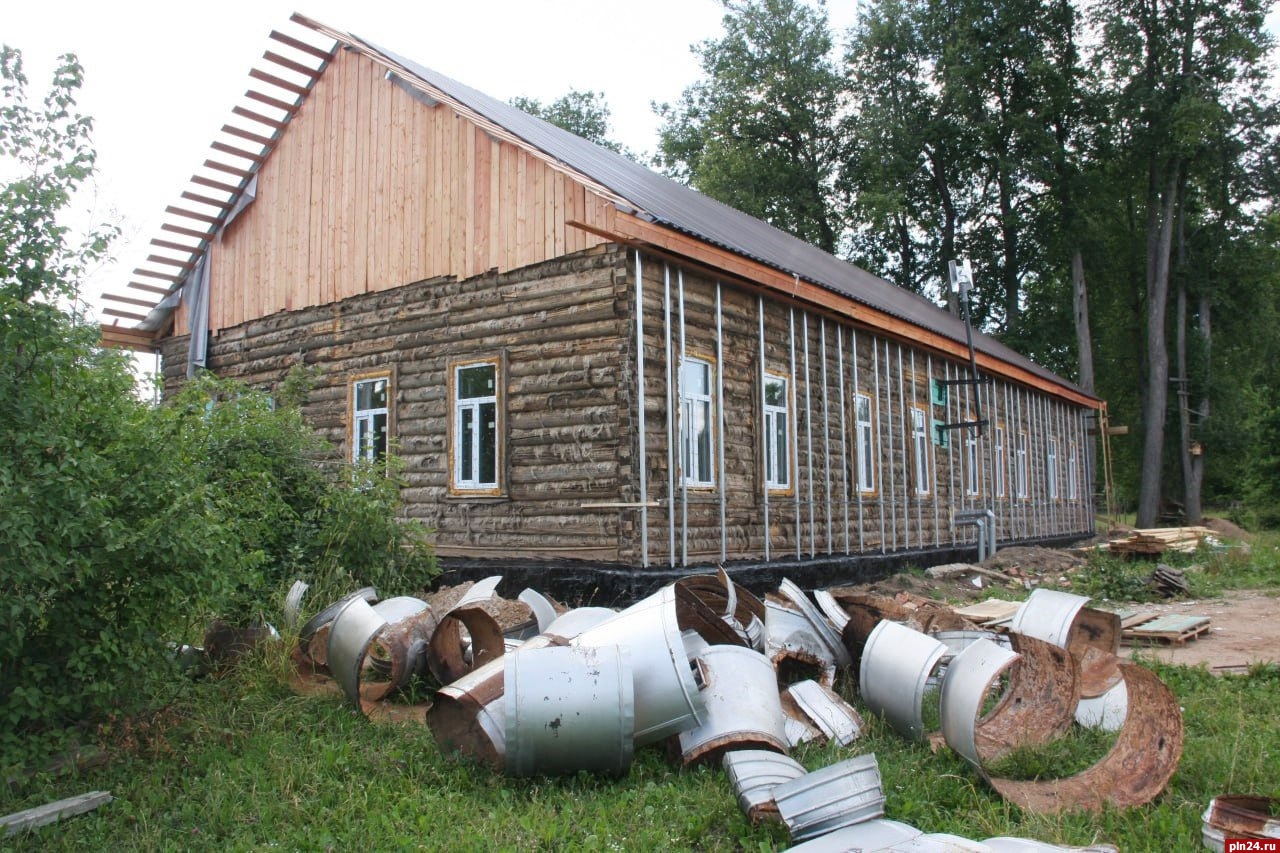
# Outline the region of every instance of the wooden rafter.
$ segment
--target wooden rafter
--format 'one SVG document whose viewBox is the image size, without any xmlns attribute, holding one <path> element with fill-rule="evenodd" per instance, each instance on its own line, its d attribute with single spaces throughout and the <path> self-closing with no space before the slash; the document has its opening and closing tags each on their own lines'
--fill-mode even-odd
<svg viewBox="0 0 1280 853">
<path fill-rule="evenodd" d="M 189 254 L 195 254 L 202 249 L 198 246 L 193 247 L 157 238 L 150 240 L 150 244 L 160 247 L 185 252 Z"/>
<path fill-rule="evenodd" d="M 233 206 L 233 201 L 227 200 L 221 200 L 188 191 L 183 191 L 180 198 L 224 209 L 229 208 Z"/>
<path fill-rule="evenodd" d="M 155 278 L 168 281 L 175 283 L 182 283 L 183 277 L 173 275 L 168 273 L 164 273 L 143 268 L 136 268 L 132 274 Z"/>
<path fill-rule="evenodd" d="M 233 125 L 223 124 L 222 131 L 230 135 L 253 142 L 268 148 L 274 144 L 271 138 L 247 131 Z"/>
<path fill-rule="evenodd" d="M 181 235 L 195 238 L 203 241 L 212 238 L 216 232 L 212 230 L 202 232 L 169 223 L 164 223 L 160 226 L 161 230 Z"/>
<path fill-rule="evenodd" d="M 170 289 L 138 282 L 130 282 L 127 286 L 134 289 L 163 295 L 167 296 L 171 292 Z"/>
<path fill-rule="evenodd" d="M 199 221 L 206 222 L 217 225 L 220 221 L 219 217 L 194 212 L 186 209 L 173 206 L 167 206 L 164 212 L 174 215 L 181 216 Z"/>
<path fill-rule="evenodd" d="M 254 172 L 238 167 L 232 166 L 213 160 L 205 160 L 203 165 L 207 168 L 223 172 L 245 178 L 251 177 Z"/>
<path fill-rule="evenodd" d="M 307 87 L 292 83 L 279 77 L 272 75 L 258 69 L 251 69 L 250 76 L 255 79 L 267 83 L 284 91 L 291 92 L 300 96 L 304 96 L 310 91 Z"/>
<path fill-rule="evenodd" d="M 265 152 L 255 153 L 218 141 L 214 141 L 210 147 L 214 150 L 234 156 L 249 160 L 255 163 L 262 163 L 266 158 Z"/>
<path fill-rule="evenodd" d="M 262 57 L 268 61 L 313 80 L 320 74 L 319 69 L 307 66 L 285 57 L 271 51 L 266 51 Z"/>
<path fill-rule="evenodd" d="M 269 37 L 274 40 L 317 58 L 326 61 L 331 60 L 336 50 L 336 45 L 327 51 L 323 49 L 272 29 Z"/>
<path fill-rule="evenodd" d="M 283 129 L 286 125 L 285 121 L 274 119 L 257 112 L 241 106 L 237 106 L 233 108 L 233 114 L 250 120 L 277 130 Z"/>
<path fill-rule="evenodd" d="M 138 306 L 150 309 L 155 307 L 157 303 L 131 297 L 109 293 L 103 293 L 102 298 L 108 300 Z"/>
<path fill-rule="evenodd" d="M 291 116 L 300 108 L 300 102 L 287 102 L 266 94 L 251 89 L 246 91 L 245 97 L 254 100 L 285 112 Z"/>
<path fill-rule="evenodd" d="M 235 185 L 229 184 L 199 175 L 195 175 L 190 178 L 191 183 L 228 193 L 235 194 L 240 193 L 240 187 Z"/>
</svg>

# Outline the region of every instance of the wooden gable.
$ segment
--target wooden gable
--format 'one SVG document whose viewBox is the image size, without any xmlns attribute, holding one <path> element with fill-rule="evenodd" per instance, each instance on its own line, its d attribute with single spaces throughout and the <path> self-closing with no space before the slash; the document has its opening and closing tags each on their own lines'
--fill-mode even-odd
<svg viewBox="0 0 1280 853">
<path fill-rule="evenodd" d="M 504 271 L 589 248 L 606 240 L 569 222 L 604 222 L 614 204 L 541 156 L 507 139 L 498 138 L 450 106 L 412 92 L 386 76 L 384 68 L 360 52 L 339 49 L 259 168 L 256 198 L 210 245 L 210 330 L 214 332 L 281 311 L 326 304 L 356 295 L 441 276 L 467 278 L 492 269 Z M 185 309 L 178 314 L 175 333 L 187 332 Z"/>
</svg>

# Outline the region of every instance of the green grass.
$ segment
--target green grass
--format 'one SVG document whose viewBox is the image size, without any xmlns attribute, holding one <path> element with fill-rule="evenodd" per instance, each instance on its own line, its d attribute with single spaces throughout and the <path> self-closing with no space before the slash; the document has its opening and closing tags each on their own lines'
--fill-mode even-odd
<svg viewBox="0 0 1280 853">
<path fill-rule="evenodd" d="M 786 832 L 777 826 L 752 827 L 737 809 L 728 780 L 718 766 L 688 771 L 671 766 L 659 749 L 642 749 L 628 777 L 619 780 L 583 775 L 559 779 L 511 780 L 486 768 L 440 755 L 426 728 L 371 724 L 335 700 L 296 697 L 281 684 L 277 667 L 259 663 L 227 678 L 194 684 L 171 708 L 147 721 L 116 725 L 108 740 L 111 762 L 77 776 L 35 777 L 0 792 L 0 814 L 95 789 L 109 789 L 117 799 L 109 805 L 15 841 L 20 849 L 150 850 L 641 849 L 771 850 L 787 846 Z M 995 835 L 1019 835 L 1074 845 L 1106 840 L 1125 850 L 1195 850 L 1200 814 L 1212 797 L 1225 792 L 1278 793 L 1273 770 L 1280 756 L 1280 667 L 1259 667 L 1248 676 L 1216 677 L 1202 670 L 1157 666 L 1185 709 L 1186 745 L 1180 769 L 1165 793 L 1152 805 L 1132 810 L 1059 817 L 1025 814 L 1007 804 L 953 753 L 906 741 L 877 719 L 868 719 L 868 734 L 851 748 L 817 747 L 799 751 L 797 757 L 812 769 L 861 753 L 876 752 L 885 784 L 888 816 L 933 832 L 950 832 L 979 839 Z M 1077 768 L 1082 756 L 1101 754 L 1098 738 L 1088 738 L 1040 756 L 1015 756 L 1022 773 Z"/>
</svg>

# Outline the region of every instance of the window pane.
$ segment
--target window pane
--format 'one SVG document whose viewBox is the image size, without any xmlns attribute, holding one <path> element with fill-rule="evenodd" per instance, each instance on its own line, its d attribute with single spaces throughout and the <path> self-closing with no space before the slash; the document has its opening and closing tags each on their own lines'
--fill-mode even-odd
<svg viewBox="0 0 1280 853">
<path fill-rule="evenodd" d="M 682 366 L 681 384 L 684 395 L 709 395 L 709 366 L 703 362 L 689 361 Z"/>
<path fill-rule="evenodd" d="M 495 396 L 495 389 L 496 367 L 490 364 L 458 368 L 458 388 L 457 395 L 459 399 L 464 399 Z"/>
<path fill-rule="evenodd" d="M 368 458 L 370 447 L 370 420 L 366 417 L 361 417 L 356 422 L 356 443 L 355 458 L 358 459 Z"/>
<path fill-rule="evenodd" d="M 479 465 L 479 481 L 488 484 L 496 483 L 496 408 L 494 403 L 480 404 Z"/>
<path fill-rule="evenodd" d="M 857 397 L 856 410 L 856 419 L 860 422 L 869 423 L 871 419 L 869 397 L 860 395 Z"/>
<path fill-rule="evenodd" d="M 459 480 L 465 482 L 475 482 L 475 474 L 473 462 L 474 430 L 475 407 L 468 406 L 460 410 L 459 449 Z"/>
<path fill-rule="evenodd" d="M 355 405 L 357 410 L 361 411 L 387 407 L 387 396 L 388 384 L 386 379 L 376 379 L 356 382 L 355 393 L 356 398 Z"/>
<path fill-rule="evenodd" d="M 385 458 L 387 450 L 387 421 L 388 417 L 386 413 L 379 413 L 372 416 L 372 434 L 370 438 L 370 457 L 376 460 Z"/>
<path fill-rule="evenodd" d="M 782 407 L 786 405 L 786 385 L 784 381 L 770 378 L 766 381 L 765 390 L 766 404 L 772 406 L 777 406 Z"/>
<path fill-rule="evenodd" d="M 775 421 L 775 451 L 777 460 L 774 479 L 776 483 L 782 486 L 789 486 L 789 458 L 787 428 L 787 420 L 785 416 L 776 416 Z"/>
<path fill-rule="evenodd" d="M 694 430 L 697 443 L 696 452 L 698 457 L 696 475 L 697 481 L 705 483 L 711 481 L 711 456 L 710 405 L 706 403 L 700 403 L 696 407 Z"/>
</svg>

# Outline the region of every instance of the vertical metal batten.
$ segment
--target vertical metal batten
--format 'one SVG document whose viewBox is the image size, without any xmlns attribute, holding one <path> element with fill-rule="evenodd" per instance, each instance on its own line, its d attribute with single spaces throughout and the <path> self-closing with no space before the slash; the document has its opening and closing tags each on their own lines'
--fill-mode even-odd
<svg viewBox="0 0 1280 853">
<path fill-rule="evenodd" d="M 956 489 L 955 440 L 954 431 L 948 431 L 947 440 L 948 472 L 948 514 L 951 521 L 949 527 L 951 545 L 958 543 L 959 529 L 954 522 L 954 516 L 957 506 Z M 954 386 L 950 384 L 952 378 L 952 366 L 950 362 L 945 362 L 945 375 L 947 383 L 944 387 L 945 411 L 946 423 L 954 423 L 956 419 L 952 409 L 952 394 Z"/>
<path fill-rule="evenodd" d="M 968 489 L 969 465 L 967 445 L 972 427 L 967 427 L 957 434 L 961 443 L 959 450 L 959 457 L 961 461 L 961 484 L 962 504 L 965 510 L 972 510 L 973 501 Z M 973 414 L 971 394 L 972 385 L 966 384 L 958 386 L 958 396 L 962 398 L 959 420 L 968 421 L 973 420 Z M 969 542 L 969 527 L 965 526 L 962 539 L 965 543 Z M 975 541 L 977 537 L 977 531 L 974 527 Z"/>
<path fill-rule="evenodd" d="M 910 448 L 914 439 L 911 428 L 911 421 L 905 405 L 904 385 L 905 379 L 903 367 L 902 348 L 900 343 L 894 343 L 897 357 L 898 389 L 899 419 L 904 426 L 903 455 L 904 462 L 903 471 L 903 530 L 905 547 L 911 548 L 910 522 L 911 478 L 908 471 L 910 459 Z"/>
<path fill-rule="evenodd" d="M 931 480 L 929 484 L 931 496 L 936 494 L 935 460 L 933 458 L 933 446 L 931 441 L 926 440 L 926 446 L 928 457 L 925 462 Z M 918 544 L 922 549 L 924 545 L 923 526 L 923 497 L 918 495 L 916 503 L 917 517 L 917 538 Z M 910 354 L 912 400 L 913 409 L 918 405 L 915 356 L 915 350 L 911 349 Z M 924 418 L 924 427 L 927 440 L 930 427 L 927 409 Z"/>
<path fill-rule="evenodd" d="M 677 374 L 680 386 L 680 403 L 679 432 L 683 437 L 689 429 L 688 440 L 692 445 L 692 424 L 684 424 L 683 371 L 687 359 L 686 338 L 685 294 L 682 268 L 677 268 L 677 277 L 680 343 L 680 358 Z M 684 470 L 682 464 L 680 483 L 681 509 L 681 566 L 688 566 L 688 501 L 687 497 L 688 481 L 688 472 Z"/>
<path fill-rule="evenodd" d="M 799 484 L 795 483 L 793 489 L 795 520 L 795 531 L 794 535 L 796 555 L 798 560 L 801 555 L 801 502 Z M 795 308 L 789 308 L 789 374 L 794 381 L 796 374 L 794 328 Z M 799 467 L 798 411 L 792 416 L 792 444 L 793 456 L 796 460 L 796 476 L 798 480 Z"/>
<path fill-rule="evenodd" d="M 831 555 L 833 551 L 830 462 L 831 453 L 830 440 L 829 406 L 828 401 L 827 352 L 825 326 L 825 317 L 820 317 L 820 335 L 823 424 L 824 496 L 826 523 L 825 531 L 827 554 Z"/>
<path fill-rule="evenodd" d="M 812 427 L 811 380 L 809 354 L 808 321 L 808 311 L 802 312 L 803 348 L 805 383 L 806 456 L 807 495 L 810 555 L 816 554 L 816 538 L 814 512 L 814 494 L 812 464 L 813 450 Z"/>
<path fill-rule="evenodd" d="M 648 505 L 645 406 L 645 377 L 642 268 L 641 252 L 637 249 L 635 255 L 635 273 L 636 279 L 635 302 L 636 324 L 636 356 L 638 389 L 637 393 L 638 467 L 640 515 L 640 531 L 642 567 L 649 567 L 648 534 Z"/>
<path fill-rule="evenodd" d="M 837 345 L 839 380 L 839 398 L 841 449 L 842 495 L 844 542 L 844 551 L 847 556 L 850 552 L 849 515 L 848 485 L 849 481 L 848 456 L 848 440 L 846 418 L 846 407 L 844 373 L 843 342 L 843 326 L 837 323 Z"/>
<path fill-rule="evenodd" d="M 885 384 L 886 394 L 889 453 L 890 489 L 889 504 L 892 533 L 892 547 L 894 551 L 898 548 L 896 501 L 896 470 L 894 450 L 893 407 L 892 363 L 889 351 L 889 343 L 887 338 L 884 343 Z M 904 454 L 904 486 L 905 484 L 905 452 Z"/>
<path fill-rule="evenodd" d="M 1008 506 L 1009 540 L 1016 540 L 1020 537 L 1017 516 L 1016 487 L 1014 476 L 1015 472 L 1015 466 L 1008 465 L 1010 459 L 1016 458 L 1017 423 L 1013 397 L 1014 390 L 1012 384 L 1006 383 L 1004 389 L 1006 425 L 1006 433 L 1005 438 L 1006 488 L 1008 499 Z"/>
<path fill-rule="evenodd" d="M 760 435 L 761 463 L 760 468 L 761 478 L 763 522 L 763 536 L 764 558 L 766 562 L 770 560 L 770 547 L 771 531 L 770 526 L 769 487 L 767 475 L 767 463 L 768 439 L 764 424 L 764 415 L 766 403 L 766 391 L 767 365 L 764 330 L 763 301 L 762 295 L 757 297 L 760 377 L 759 387 L 760 395 Z M 791 392 L 790 381 L 787 388 L 789 397 Z M 787 465 L 791 465 L 788 451 Z M 788 404 L 788 410 L 794 407 Z"/>
<path fill-rule="evenodd" d="M 855 399 L 855 429 L 853 463 L 855 472 L 854 483 L 857 499 L 858 521 L 858 553 L 864 552 L 864 518 L 863 495 L 861 464 L 858 449 L 856 402 L 857 396 L 860 392 L 859 379 L 859 368 L 857 348 L 857 335 L 856 328 L 851 327 L 851 358 L 853 369 L 853 391 Z M 869 454 L 873 450 L 869 445 L 866 449 Z"/>
<path fill-rule="evenodd" d="M 725 456 L 724 451 L 725 443 L 723 389 L 723 336 L 722 313 L 722 284 L 717 280 L 715 293 L 716 299 L 716 349 L 717 353 L 716 376 L 716 392 L 715 405 L 717 416 L 717 448 L 719 499 L 720 543 L 720 560 L 722 564 L 727 558 L 726 508 L 727 494 L 727 484 L 725 478 Z"/>
<path fill-rule="evenodd" d="M 932 360 L 931 354 L 926 354 L 926 365 L 928 396 L 927 408 L 928 414 L 928 424 L 931 452 L 935 466 L 935 486 L 932 503 L 933 513 L 934 545 L 939 548 L 941 544 L 939 525 L 939 515 L 940 487 L 936 473 L 937 454 L 936 447 L 933 443 L 934 436 L 933 423 L 933 401 L 932 397 L 933 385 Z"/>
<path fill-rule="evenodd" d="M 886 553 L 885 503 L 884 499 L 885 481 L 885 460 L 881 453 L 881 436 L 886 431 L 880 428 L 880 412 L 881 408 L 880 393 L 879 346 L 874 336 L 871 336 L 871 345 L 873 366 L 875 423 L 874 437 L 876 460 L 876 467 L 879 474 L 879 492 L 877 503 L 879 510 L 879 521 L 881 552 Z M 893 459 L 889 459 L 889 468 L 891 469 Z M 890 442 L 889 454 L 892 455 L 892 447 Z"/>
<path fill-rule="evenodd" d="M 1000 422 L 999 400 L 1001 387 L 997 380 L 993 379 L 990 397 L 991 413 L 990 427 L 991 431 L 991 490 L 990 495 L 992 508 L 995 514 L 995 521 L 996 533 L 995 540 L 998 546 L 1003 530 L 1003 507 L 1001 497 L 996 494 L 996 467 L 999 463 L 995 440 L 996 436 L 995 430 Z"/>
<path fill-rule="evenodd" d="M 676 563 L 675 544 L 675 448 L 676 437 L 675 433 L 673 372 L 671 342 L 671 325 L 670 270 L 669 264 L 664 264 L 664 300 L 667 425 L 667 480 L 668 561 L 670 567 L 674 568 Z"/>
<path fill-rule="evenodd" d="M 1030 507 L 1031 492 L 1030 487 L 1031 480 L 1030 463 L 1030 436 L 1029 425 L 1025 420 L 1024 391 L 1020 388 L 1016 388 L 1015 395 L 1018 428 L 1017 443 L 1015 450 L 1015 468 L 1017 458 L 1024 449 L 1023 435 L 1027 434 L 1027 440 L 1025 445 L 1026 455 L 1023 461 L 1023 468 L 1026 479 L 1026 495 L 1018 497 L 1019 512 L 1022 530 L 1022 538 L 1028 539 L 1032 538 Z"/>
</svg>

